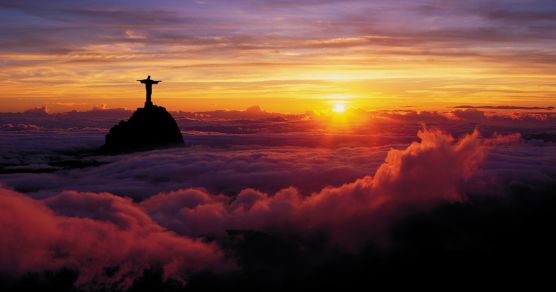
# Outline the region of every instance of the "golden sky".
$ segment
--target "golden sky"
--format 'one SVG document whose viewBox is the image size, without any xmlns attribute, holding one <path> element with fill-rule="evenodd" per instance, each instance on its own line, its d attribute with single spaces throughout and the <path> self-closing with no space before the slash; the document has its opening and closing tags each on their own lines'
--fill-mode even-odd
<svg viewBox="0 0 556 292">
<path fill-rule="evenodd" d="M 0 97 L 0 111 L 20 111 L 45 104 L 51 111 L 84 110 L 97 106 L 134 108 L 143 104 L 144 90 L 136 80 L 150 75 L 155 79 L 164 81 L 154 87 L 153 101 L 172 110 L 197 111 L 217 109 L 242 109 L 257 104 L 268 111 L 301 112 L 311 110 L 330 110 L 337 101 L 354 108 L 374 109 L 407 107 L 438 108 L 467 104 L 480 105 L 553 106 L 556 83 L 556 20 L 553 16 L 556 8 L 552 1 L 373 1 L 353 0 L 265 1 L 259 0 L 223 1 L 64 1 L 3 1 L 0 5 L 0 77 L 3 81 Z"/>
</svg>

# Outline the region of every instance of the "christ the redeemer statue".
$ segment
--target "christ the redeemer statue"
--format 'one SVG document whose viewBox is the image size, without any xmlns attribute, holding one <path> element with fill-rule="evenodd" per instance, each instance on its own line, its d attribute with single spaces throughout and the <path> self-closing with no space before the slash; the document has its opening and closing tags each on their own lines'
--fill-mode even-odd
<svg viewBox="0 0 556 292">
<path fill-rule="evenodd" d="M 153 84 L 157 84 L 163 81 L 160 81 L 152 80 L 150 74 L 147 79 L 139 80 L 136 81 L 140 81 L 138 82 L 145 84 L 146 92 L 146 98 L 145 107 L 152 107 L 153 104 L 151 100 L 152 92 L 152 86 Z"/>
</svg>

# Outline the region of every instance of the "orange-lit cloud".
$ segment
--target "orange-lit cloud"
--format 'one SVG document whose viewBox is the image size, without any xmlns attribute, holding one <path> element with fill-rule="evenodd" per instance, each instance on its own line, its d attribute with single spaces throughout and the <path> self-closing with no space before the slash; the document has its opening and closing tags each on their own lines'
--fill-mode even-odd
<svg viewBox="0 0 556 292">
<path fill-rule="evenodd" d="M 67 192 L 51 198 L 45 202 L 36 201 L 19 193 L 0 188 L 0 205 L 3 210 L 0 220 L 0 232 L 2 236 L 0 243 L 0 273 L 11 275 L 22 275 L 26 273 L 65 268 L 77 269 L 80 273 L 74 285 L 95 288 L 111 288 L 126 289 L 130 288 L 134 280 L 142 275 L 145 270 L 157 264 L 162 265 L 165 279 L 174 279 L 185 283 L 185 272 L 210 268 L 229 270 L 232 266 L 224 260 L 222 253 L 216 245 L 181 236 L 166 230 L 151 220 L 148 215 L 132 204 L 131 200 L 120 198 L 110 194 L 99 194 Z M 114 274 L 107 274 L 104 270 L 116 267 Z"/>
<path fill-rule="evenodd" d="M 19 1 L 4 1 L 0 6 L 3 27 L 0 54 L 2 59 L 0 75 L 4 82 L 0 100 L 3 110 L 22 110 L 31 106 L 50 105 L 56 102 L 86 102 L 89 109 L 97 98 L 113 107 L 120 106 L 132 108 L 141 103 L 142 90 L 135 80 L 149 74 L 165 81 L 155 89 L 155 98 L 173 109 L 245 108 L 251 99 L 262 100 L 265 108 L 275 111 L 301 112 L 314 109 L 329 109 L 320 99 L 333 94 L 352 95 L 354 106 L 364 108 L 390 108 L 402 105 L 437 107 L 462 103 L 528 105 L 546 106 L 554 92 L 554 19 L 548 16 L 556 10 L 552 2 L 543 0 L 501 6 L 497 1 L 474 1 L 442 3 L 423 1 L 233 1 L 188 2 L 178 1 L 136 1 L 127 3 L 106 0 L 94 3 Z"/>
</svg>

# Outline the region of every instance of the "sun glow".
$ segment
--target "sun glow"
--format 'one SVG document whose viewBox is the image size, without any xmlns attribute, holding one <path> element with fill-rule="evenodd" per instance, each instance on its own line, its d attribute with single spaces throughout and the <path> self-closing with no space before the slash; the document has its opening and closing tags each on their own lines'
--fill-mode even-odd
<svg viewBox="0 0 556 292">
<path fill-rule="evenodd" d="M 346 109 L 345 104 L 343 103 L 338 103 L 334 104 L 334 105 L 332 109 L 333 112 L 338 113 L 344 113 Z"/>
</svg>

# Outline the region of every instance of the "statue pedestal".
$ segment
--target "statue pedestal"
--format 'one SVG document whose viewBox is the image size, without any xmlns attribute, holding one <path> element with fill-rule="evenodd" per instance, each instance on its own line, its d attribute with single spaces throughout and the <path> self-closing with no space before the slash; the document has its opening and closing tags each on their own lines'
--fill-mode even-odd
<svg viewBox="0 0 556 292">
<path fill-rule="evenodd" d="M 145 108 L 148 108 L 153 106 L 153 105 L 152 101 L 146 101 L 145 104 Z"/>
</svg>

